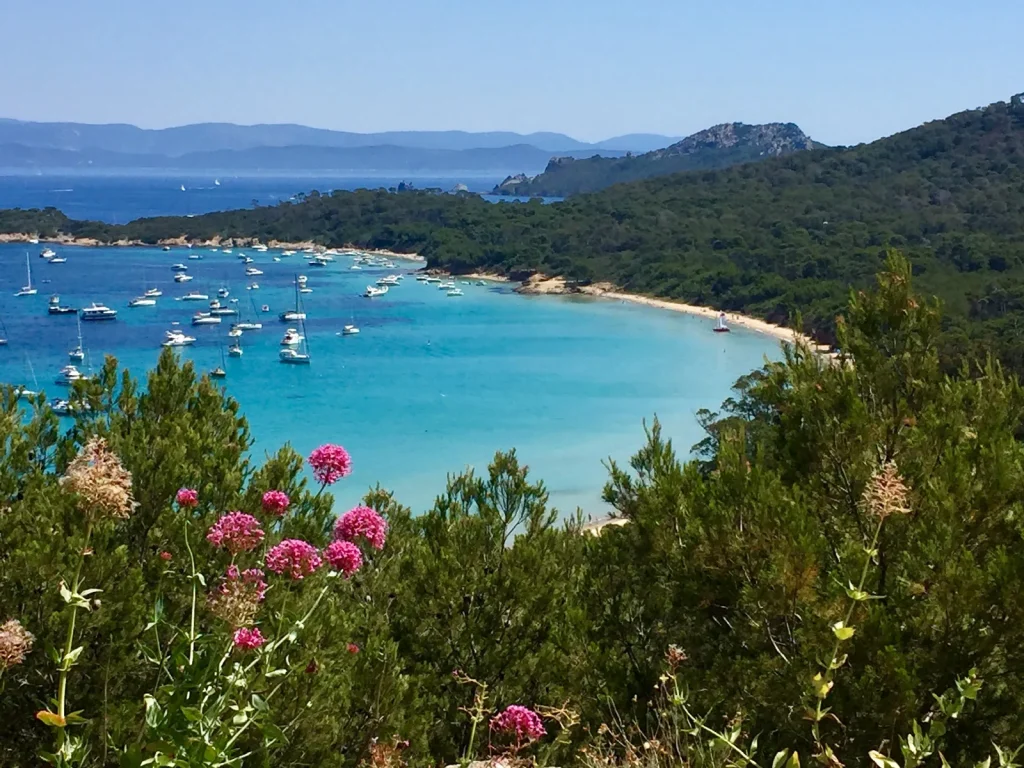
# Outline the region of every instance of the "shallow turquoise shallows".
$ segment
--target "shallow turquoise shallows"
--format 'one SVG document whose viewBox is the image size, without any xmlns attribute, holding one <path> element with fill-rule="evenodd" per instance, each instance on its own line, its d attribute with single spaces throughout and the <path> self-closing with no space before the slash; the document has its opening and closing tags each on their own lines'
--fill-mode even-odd
<svg viewBox="0 0 1024 768">
<path fill-rule="evenodd" d="M 608 512 L 599 495 L 606 478 L 602 459 L 627 460 L 643 442 L 643 421 L 657 415 L 683 455 L 702 435 L 693 415 L 699 407 L 717 408 L 737 378 L 780 352 L 776 340 L 750 332 L 712 333 L 710 320 L 609 300 L 519 296 L 503 285 L 457 284 L 465 294 L 456 298 L 409 275 L 383 298 L 361 298 L 366 286 L 386 274 L 416 270 L 417 264 L 398 261 L 395 269 L 352 268 L 352 258 L 340 257 L 328 267 L 309 266 L 302 254 L 280 258 L 280 253 L 248 253 L 264 274 L 246 278 L 238 255 L 199 249 L 55 248 L 66 263 L 52 264 L 37 256 L 43 245 L 0 245 L 0 334 L 10 340 L 0 351 L 0 381 L 44 389 L 50 398 L 63 393 L 53 381 L 77 340 L 75 315 L 49 316 L 46 303 L 56 293 L 64 305 L 80 307 L 101 301 L 119 312 L 116 321 L 82 323 L 87 360 L 80 366 L 86 373 L 110 353 L 139 376 L 156 362 L 165 331 L 175 322 L 198 341 L 181 352 L 203 371 L 224 365 L 226 393 L 238 400 L 251 425 L 257 458 L 288 441 L 304 455 L 323 441 L 342 443 L 353 455 L 354 473 L 334 489 L 340 505 L 352 505 L 377 481 L 419 512 L 444 488 L 446 474 L 472 467 L 482 471 L 495 451 L 516 447 L 521 461 L 548 484 L 553 504 L 564 512 L 580 507 L 595 518 Z M 207 304 L 174 300 L 191 290 L 215 297 L 220 287 L 228 288 L 244 318 L 266 303 L 272 311 L 260 314 L 264 330 L 244 332 L 242 358 L 226 357 L 231 317 L 218 326 L 191 327 L 190 317 Z M 298 274 L 306 274 L 311 292 L 302 296 L 312 362 L 308 367 L 281 364 L 277 358 L 286 326 L 276 315 L 295 303 L 294 283 Z M 164 292 L 155 307 L 127 308 L 130 299 L 155 286 Z M 27 249 L 37 296 L 13 296 L 26 283 Z M 172 264 L 185 264 L 194 281 L 174 284 Z M 360 327 L 358 336 L 338 336 L 347 323 Z"/>
</svg>

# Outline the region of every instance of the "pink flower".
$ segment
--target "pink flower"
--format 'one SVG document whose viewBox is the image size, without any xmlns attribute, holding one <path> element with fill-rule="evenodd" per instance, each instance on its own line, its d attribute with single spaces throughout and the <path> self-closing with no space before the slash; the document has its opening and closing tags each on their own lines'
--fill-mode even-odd
<svg viewBox="0 0 1024 768">
<path fill-rule="evenodd" d="M 222 546 L 233 554 L 254 549 L 261 543 L 265 535 L 257 519 L 250 515 L 235 511 L 222 516 L 209 530 L 206 537 L 209 542 L 218 548 Z"/>
<path fill-rule="evenodd" d="M 316 481 L 322 485 L 330 485 L 351 473 L 351 460 L 347 451 L 339 445 L 325 444 L 317 448 L 310 454 L 308 461 L 313 470 Z"/>
<path fill-rule="evenodd" d="M 511 705 L 492 719 L 490 725 L 491 730 L 503 734 L 513 735 L 517 741 L 524 739 L 532 741 L 540 738 L 545 735 L 546 731 L 539 715 L 531 709 L 518 705 Z"/>
<path fill-rule="evenodd" d="M 324 551 L 324 557 L 333 569 L 344 574 L 346 578 L 357 572 L 362 565 L 363 558 L 360 549 L 352 542 L 336 540 L 329 545 Z"/>
<path fill-rule="evenodd" d="M 162 551 L 159 556 L 162 560 L 166 562 L 172 560 L 172 554 L 167 551 Z"/>
<path fill-rule="evenodd" d="M 243 627 L 236 630 L 233 636 L 233 641 L 235 648 L 242 650 L 254 650 L 259 648 L 265 643 L 265 639 L 258 628 L 251 628 Z"/>
<path fill-rule="evenodd" d="M 198 495 L 196 490 L 188 488 L 182 488 L 177 491 L 176 498 L 177 504 L 182 508 L 195 508 L 198 504 Z"/>
<path fill-rule="evenodd" d="M 284 515 L 290 504 L 290 499 L 284 492 L 277 490 L 270 490 L 265 493 L 262 498 L 262 507 L 265 512 L 275 515 L 280 516 Z"/>
<path fill-rule="evenodd" d="M 304 541 L 296 539 L 286 539 L 268 551 L 265 560 L 267 568 L 279 574 L 287 574 L 294 580 L 301 580 L 307 575 L 314 573 L 322 564 L 322 560 L 316 548 Z"/>
<path fill-rule="evenodd" d="M 363 506 L 358 506 L 343 514 L 335 524 L 334 533 L 335 540 L 353 541 L 362 536 L 377 550 L 381 550 L 384 546 L 388 529 L 388 525 L 381 515 L 371 508 Z"/>
<path fill-rule="evenodd" d="M 358 645 L 351 642 L 347 644 L 347 651 L 351 654 L 355 654 L 359 653 L 360 649 Z"/>
</svg>

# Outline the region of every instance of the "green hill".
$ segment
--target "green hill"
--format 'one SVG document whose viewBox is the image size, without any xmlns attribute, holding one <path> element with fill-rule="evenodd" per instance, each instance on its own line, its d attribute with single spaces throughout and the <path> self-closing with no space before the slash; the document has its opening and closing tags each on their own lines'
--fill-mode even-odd
<svg viewBox="0 0 1024 768">
<path fill-rule="evenodd" d="M 144 219 L 122 226 L 70 221 L 57 211 L 0 213 L 0 231 L 62 233 L 108 241 L 132 237 L 148 242 L 183 235 L 197 239 L 224 236 L 358 245 L 421 252 L 432 266 L 463 273 L 483 269 L 520 278 L 537 271 L 581 281 L 609 281 L 627 290 L 754 314 L 779 322 L 793 322 L 799 312 L 805 329 L 829 339 L 849 289 L 868 285 L 891 247 L 903 250 L 912 263 L 919 289 L 940 296 L 947 304 L 945 343 L 951 360 L 967 350 L 993 349 L 1020 371 L 1024 366 L 1024 189 L 1024 104 L 1018 95 L 1009 102 L 963 112 L 866 145 L 851 148 L 804 151 L 721 170 L 684 173 L 614 187 L 556 204 L 491 204 L 475 197 L 416 192 L 359 191 L 310 196 L 304 202 L 184 218 Z"/>
<path fill-rule="evenodd" d="M 620 158 L 594 156 L 589 158 L 557 157 L 552 159 L 543 173 L 531 178 L 521 175 L 507 178 L 493 190 L 494 194 L 522 196 L 565 197 L 581 193 L 598 191 L 614 184 L 635 181 L 690 170 L 710 170 L 824 146 L 813 141 L 793 123 L 775 123 L 760 125 L 730 123 L 715 126 L 690 136 L 668 147 L 638 155 L 629 154 Z"/>
</svg>

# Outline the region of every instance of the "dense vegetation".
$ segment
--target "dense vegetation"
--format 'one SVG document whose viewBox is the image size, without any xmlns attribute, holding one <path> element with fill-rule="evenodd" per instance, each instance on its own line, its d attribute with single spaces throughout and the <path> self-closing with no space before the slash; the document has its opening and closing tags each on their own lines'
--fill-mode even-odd
<svg viewBox="0 0 1024 768">
<path fill-rule="evenodd" d="M 94 237 L 107 242 L 129 237 L 147 242 L 183 235 L 199 240 L 219 236 L 360 245 L 421 252 L 432 266 L 459 272 L 487 269 L 517 277 L 540 271 L 582 281 L 610 281 L 627 290 L 754 314 L 779 322 L 797 322 L 827 340 L 834 338 L 835 320 L 851 287 L 865 287 L 883 264 L 887 247 L 900 247 L 910 260 L 920 286 L 946 303 L 943 359 L 958 361 L 969 351 L 993 351 L 1017 371 L 1024 371 L 1024 156 L 1024 102 L 1020 98 L 961 113 L 870 144 L 849 149 L 812 150 L 716 171 L 679 174 L 616 187 L 556 204 L 492 205 L 474 197 L 413 192 L 361 191 L 309 196 L 304 202 L 184 218 L 147 218 L 123 226 L 71 221 L 55 211 L 0 211 L 0 230 Z"/>
<path fill-rule="evenodd" d="M 262 520 L 269 539 L 302 539 L 319 548 L 330 542 L 334 511 L 330 494 L 307 486 L 301 459 L 287 446 L 256 467 L 245 420 L 220 389 L 166 352 L 144 391 L 110 360 L 97 384 L 76 384 L 75 400 L 90 404 L 66 435 L 42 402 L 24 420 L 12 392 L 0 402 L 0 620 L 19 619 L 37 640 L 20 664 L 15 630 L 0 628 L 0 765 L 33 766 L 65 726 L 82 743 L 70 765 L 276 766 L 435 765 L 486 754 L 501 734 L 478 723 L 511 703 L 539 709 L 547 734 L 519 751 L 545 764 L 601 766 L 760 766 L 809 763 L 863 765 L 872 749 L 880 766 L 934 764 L 967 765 L 1024 740 L 1024 497 L 1024 448 L 1015 438 L 1024 416 L 1024 391 L 994 363 L 982 360 L 980 379 L 949 377 L 940 371 L 937 348 L 940 319 L 934 303 L 914 298 L 908 263 L 894 256 L 875 291 L 853 295 L 837 334 L 855 364 L 827 362 L 802 347 L 744 379 L 720 415 L 703 414 L 708 433 L 696 461 L 683 463 L 655 423 L 629 467 L 611 466 L 605 497 L 629 524 L 585 536 L 574 519 L 558 525 L 544 489 L 511 454 L 498 454 L 486 474 L 452 476 L 430 512 L 416 519 L 383 489 L 371 490 L 365 500 L 389 522 L 386 547 L 365 547 L 363 568 L 350 578 L 323 581 L 291 582 L 274 576 L 254 623 L 272 641 L 261 649 L 232 646 L 212 599 L 229 557 L 202 535 L 227 510 L 241 510 Z M 130 472 L 134 501 L 106 520 L 81 505 L 83 496 L 110 499 L 76 477 L 87 470 L 72 456 L 98 434 Z M 49 699 L 67 677 L 68 726 L 59 725 Z M 58 671 L 69 616 L 78 612 L 73 660 Z M 292 500 L 285 516 L 267 515 L 266 490 L 284 491 Z M 221 668 L 203 666 L 204 648 L 226 644 Z M 105 590 L 78 599 L 80 583 Z"/>
<path fill-rule="evenodd" d="M 739 122 L 715 126 L 688 137 L 670 146 L 645 153 L 618 158 L 595 156 L 589 158 L 559 157 L 552 159 L 543 173 L 531 178 L 523 176 L 510 177 L 494 189 L 494 193 L 519 196 L 566 197 L 571 195 L 598 191 L 614 184 L 636 181 L 685 171 L 717 169 L 823 146 L 812 141 L 794 124 L 780 124 L 750 125 Z"/>
</svg>

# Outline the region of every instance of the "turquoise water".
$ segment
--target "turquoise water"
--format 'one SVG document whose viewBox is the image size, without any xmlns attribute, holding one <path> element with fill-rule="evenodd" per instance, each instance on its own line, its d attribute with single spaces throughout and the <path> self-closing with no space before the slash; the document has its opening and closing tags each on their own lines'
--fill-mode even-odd
<svg viewBox="0 0 1024 768">
<path fill-rule="evenodd" d="M 290 441 L 303 455 L 322 442 L 340 442 L 353 454 L 354 474 L 335 488 L 341 504 L 353 503 L 377 480 L 415 510 L 427 508 L 444 486 L 446 474 L 471 466 L 482 470 L 496 450 L 516 448 L 522 462 L 547 483 L 554 504 L 563 511 L 579 506 L 596 518 L 606 511 L 599 494 L 606 477 L 602 459 L 626 460 L 643 442 L 642 421 L 656 414 L 683 454 L 702 436 L 693 416 L 698 408 L 719 406 L 736 378 L 779 354 L 776 341 L 753 332 L 712 333 L 710 321 L 671 312 L 606 300 L 519 296 L 503 285 L 458 285 L 466 294 L 458 298 L 408 277 L 381 299 L 359 297 L 367 284 L 392 270 L 350 270 L 351 259 L 342 257 L 326 269 L 308 266 L 300 254 L 273 263 L 271 254 L 250 253 L 265 275 L 247 279 L 237 254 L 203 252 L 203 260 L 187 260 L 188 250 L 56 248 L 68 263 L 53 265 L 36 256 L 41 246 L 30 246 L 36 297 L 12 296 L 25 282 L 25 245 L 0 245 L 0 312 L 10 344 L 0 348 L 0 381 L 42 387 L 52 398 L 63 391 L 52 383 L 76 339 L 75 316 L 49 316 L 45 310 L 50 294 L 59 293 L 63 304 L 79 307 L 100 300 L 119 312 L 116 322 L 82 324 L 89 367 L 111 353 L 138 374 L 155 364 L 164 333 L 176 320 L 198 342 L 181 353 L 204 371 L 220 364 L 230 325 L 191 328 L 189 318 L 203 303 L 174 301 L 190 289 L 213 295 L 225 285 L 243 310 L 267 303 L 273 312 L 262 315 L 264 330 L 244 333 L 242 358 L 226 358 L 225 390 L 238 400 L 251 425 L 257 456 Z M 277 361 L 284 327 L 276 314 L 294 303 L 293 283 L 296 273 L 306 274 L 313 292 L 304 296 L 312 365 L 286 366 Z M 156 307 L 129 309 L 126 302 L 150 286 L 165 291 Z M 186 263 L 194 281 L 175 285 L 171 264 Z M 353 321 L 362 331 L 357 337 L 335 335 Z M 413 271 L 419 265 L 398 261 L 401 271 Z M 256 292 L 244 288 L 253 279 L 261 286 Z"/>
</svg>

